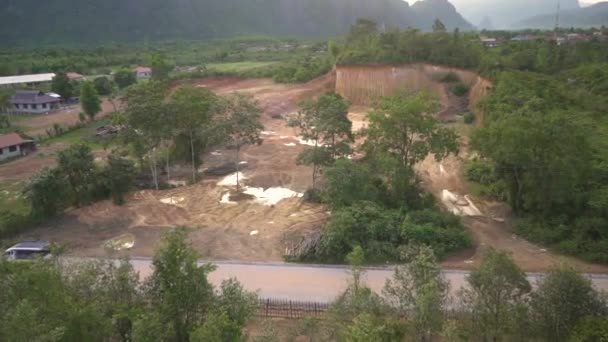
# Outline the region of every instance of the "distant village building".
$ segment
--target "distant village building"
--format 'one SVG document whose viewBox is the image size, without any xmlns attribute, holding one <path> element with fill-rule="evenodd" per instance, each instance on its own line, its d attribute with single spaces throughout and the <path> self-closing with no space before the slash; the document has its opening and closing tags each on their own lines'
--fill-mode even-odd
<svg viewBox="0 0 608 342">
<path fill-rule="evenodd" d="M 8 134 L 0 135 L 0 162 L 8 159 L 26 155 L 35 150 L 35 144 L 33 140 L 27 140 L 22 138 L 19 134 L 15 133 Z"/>
<path fill-rule="evenodd" d="M 532 41 L 537 39 L 538 38 L 534 35 L 527 34 L 525 35 L 518 35 L 512 38 L 511 41 L 516 41 L 520 42 L 527 41 Z"/>
<path fill-rule="evenodd" d="M 72 72 L 68 72 L 66 75 L 71 81 L 80 82 L 84 80 L 84 76 L 78 73 Z"/>
<path fill-rule="evenodd" d="M 135 69 L 136 76 L 137 80 L 146 80 L 151 78 L 152 76 L 152 69 L 148 67 L 142 67 L 140 66 Z"/>
<path fill-rule="evenodd" d="M 480 40 L 483 45 L 490 48 L 499 46 L 502 42 L 500 39 L 483 36 L 480 36 Z"/>
<path fill-rule="evenodd" d="M 0 77 L 0 87 L 13 87 L 26 85 L 31 86 L 43 83 L 50 83 L 56 75 L 53 73 L 47 73 L 43 74 L 22 75 L 16 76 Z"/>
<path fill-rule="evenodd" d="M 19 113 L 32 113 L 37 114 L 48 113 L 59 109 L 59 105 L 61 98 L 49 95 L 39 91 L 20 90 L 16 92 L 14 96 L 10 99 L 11 107 L 11 111 Z"/>
</svg>

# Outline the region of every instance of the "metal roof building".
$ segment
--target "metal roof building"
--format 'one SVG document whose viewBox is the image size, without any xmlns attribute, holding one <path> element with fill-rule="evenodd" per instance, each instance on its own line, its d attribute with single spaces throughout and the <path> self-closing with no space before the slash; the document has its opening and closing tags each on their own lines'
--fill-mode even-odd
<svg viewBox="0 0 608 342">
<path fill-rule="evenodd" d="M 56 75 L 53 73 L 46 73 L 44 74 L 22 75 L 16 76 L 0 77 L 0 86 L 20 84 L 37 83 L 47 82 L 51 82 Z"/>
</svg>

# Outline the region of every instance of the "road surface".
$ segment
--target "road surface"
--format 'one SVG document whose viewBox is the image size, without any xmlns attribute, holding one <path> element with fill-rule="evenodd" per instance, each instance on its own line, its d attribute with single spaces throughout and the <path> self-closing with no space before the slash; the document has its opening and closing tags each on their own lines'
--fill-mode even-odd
<svg viewBox="0 0 608 342">
<path fill-rule="evenodd" d="M 210 282 L 217 286 L 225 279 L 237 278 L 247 290 L 257 291 L 261 298 L 286 299 L 297 301 L 310 301 L 322 303 L 330 303 L 342 293 L 347 286 L 350 277 L 348 268 L 343 266 L 308 265 L 300 264 L 278 263 L 249 263 L 218 261 L 212 261 L 218 268 L 209 275 Z M 393 275 L 393 267 L 379 267 L 377 268 L 367 268 L 364 279 L 367 285 L 377 293 L 380 293 L 387 279 Z M 469 272 L 444 270 L 444 275 L 450 283 L 450 290 L 453 295 L 466 283 L 466 278 Z M 143 279 L 152 273 L 151 259 L 143 258 L 137 258 L 130 260 L 136 270 Z M 587 275 L 598 289 L 608 291 L 608 275 L 590 274 Z M 534 285 L 543 275 L 530 273 L 527 278 Z"/>
</svg>

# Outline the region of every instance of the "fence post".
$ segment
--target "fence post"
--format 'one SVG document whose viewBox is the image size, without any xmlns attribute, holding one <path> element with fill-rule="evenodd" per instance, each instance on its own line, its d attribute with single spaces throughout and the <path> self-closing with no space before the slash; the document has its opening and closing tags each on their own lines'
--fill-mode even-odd
<svg viewBox="0 0 608 342">
<path fill-rule="evenodd" d="M 266 302 L 266 317 L 269 317 L 269 311 L 270 299 L 267 299 Z"/>
</svg>

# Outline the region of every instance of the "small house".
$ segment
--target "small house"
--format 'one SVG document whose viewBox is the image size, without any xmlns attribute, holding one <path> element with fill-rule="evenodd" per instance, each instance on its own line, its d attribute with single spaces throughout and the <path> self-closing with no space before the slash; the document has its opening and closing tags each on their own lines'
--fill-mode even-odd
<svg viewBox="0 0 608 342">
<path fill-rule="evenodd" d="M 136 76 L 137 80 L 146 80 L 151 78 L 152 76 L 152 69 L 148 67 L 142 67 L 140 66 L 135 69 Z"/>
<path fill-rule="evenodd" d="M 502 41 L 496 38 L 481 36 L 480 39 L 481 43 L 486 47 L 491 48 L 499 46 L 502 42 Z"/>
<path fill-rule="evenodd" d="M 24 156 L 35 150 L 35 144 L 33 140 L 27 140 L 22 138 L 19 134 L 15 133 L 10 133 L 8 134 L 0 135 L 0 162 L 8 159 L 17 157 Z"/>
<path fill-rule="evenodd" d="M 84 76 L 78 73 L 72 72 L 68 72 L 66 75 L 70 81 L 79 82 L 84 81 Z"/>
<path fill-rule="evenodd" d="M 39 91 L 30 91 L 22 90 L 16 92 L 14 96 L 10 100 L 12 111 L 19 113 L 33 113 L 35 114 L 48 113 L 59 109 L 59 104 L 62 99 L 45 94 Z"/>
</svg>

